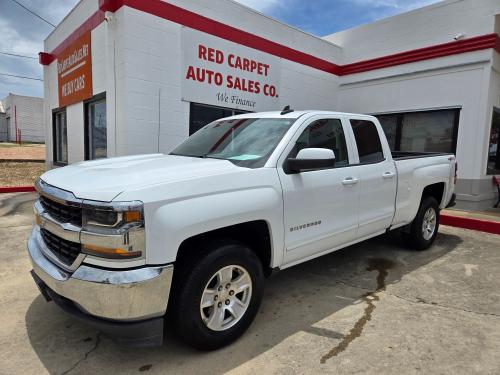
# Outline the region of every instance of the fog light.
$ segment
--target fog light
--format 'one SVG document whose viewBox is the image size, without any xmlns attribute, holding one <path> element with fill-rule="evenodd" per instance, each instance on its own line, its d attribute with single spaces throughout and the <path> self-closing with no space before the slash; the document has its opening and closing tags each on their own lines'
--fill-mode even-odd
<svg viewBox="0 0 500 375">
<path fill-rule="evenodd" d="M 142 255 L 142 251 L 128 251 L 122 248 L 109 248 L 103 247 L 87 244 L 82 244 L 82 251 L 86 254 L 104 258 L 117 259 L 124 259 L 137 258 Z"/>
</svg>

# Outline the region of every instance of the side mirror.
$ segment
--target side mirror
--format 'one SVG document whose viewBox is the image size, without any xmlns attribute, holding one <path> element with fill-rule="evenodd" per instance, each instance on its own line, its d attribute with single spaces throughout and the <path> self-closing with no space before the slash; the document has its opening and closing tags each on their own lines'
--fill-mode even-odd
<svg viewBox="0 0 500 375">
<path fill-rule="evenodd" d="M 319 148 L 306 148 L 299 151 L 296 158 L 288 158 L 287 160 L 288 170 L 292 173 L 299 173 L 303 171 L 324 169 L 333 168 L 335 165 L 335 155 L 333 151 L 329 149 Z"/>
</svg>

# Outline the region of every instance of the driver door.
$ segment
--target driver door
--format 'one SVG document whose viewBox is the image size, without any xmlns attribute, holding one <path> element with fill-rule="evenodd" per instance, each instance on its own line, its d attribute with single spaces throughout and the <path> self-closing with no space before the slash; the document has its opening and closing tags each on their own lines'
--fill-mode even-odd
<svg viewBox="0 0 500 375">
<path fill-rule="evenodd" d="M 283 190 L 284 206 L 285 244 L 284 265 L 291 265 L 304 259 L 313 257 L 348 243 L 355 239 L 358 225 L 358 206 L 360 190 L 358 168 L 350 166 L 349 157 L 353 155 L 349 134 L 345 128 L 346 124 L 340 118 L 316 116 L 304 124 L 294 137 L 280 160 L 278 171 Z M 325 148 L 334 150 L 336 161 L 334 168 L 307 171 L 293 174 L 286 169 L 286 159 L 295 157 L 300 150 L 306 148 Z"/>
</svg>

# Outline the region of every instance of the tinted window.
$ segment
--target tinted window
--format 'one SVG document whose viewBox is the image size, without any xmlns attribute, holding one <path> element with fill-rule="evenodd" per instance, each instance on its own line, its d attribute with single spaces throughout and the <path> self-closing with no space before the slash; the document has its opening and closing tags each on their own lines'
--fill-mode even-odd
<svg viewBox="0 0 500 375">
<path fill-rule="evenodd" d="M 401 151 L 434 152 L 449 152 L 453 150 L 453 139 L 455 120 L 455 112 L 451 110 L 445 111 L 421 112 L 405 114 L 403 118 L 401 141 Z"/>
<path fill-rule="evenodd" d="M 248 112 L 239 110 L 235 110 L 228 108 L 218 107 L 194 103 L 190 103 L 190 113 L 189 136 L 195 133 L 206 125 L 217 120 L 235 115 L 243 114 Z"/>
<path fill-rule="evenodd" d="M 87 157 L 89 159 L 98 159 L 107 157 L 107 130 L 106 107 L 106 100 L 104 99 L 94 101 L 86 103 L 87 111 L 88 126 L 87 133 L 87 140 L 88 144 Z"/>
<path fill-rule="evenodd" d="M 379 135 L 376 127 L 373 122 L 365 120 L 350 120 L 358 150 L 360 163 L 375 163 L 384 160 L 384 157 Z"/>
<path fill-rule="evenodd" d="M 488 159 L 487 170 L 487 174 L 500 174 L 500 152 L 498 148 L 500 141 L 500 109 L 494 108 L 493 112 L 492 125 L 490 134 L 489 145 Z"/>
<path fill-rule="evenodd" d="M 348 155 L 345 137 L 342 126 L 341 121 L 337 119 L 323 119 L 314 122 L 307 127 L 297 140 L 296 144 L 289 157 L 296 157 L 299 151 L 305 148 L 324 148 L 333 150 L 336 158 L 335 166 L 344 166 L 348 165 Z"/>
<path fill-rule="evenodd" d="M 426 152 L 455 152 L 457 139 L 460 111 L 456 109 L 452 109 L 390 114 L 385 114 L 377 115 L 388 141 L 391 151 Z"/>
<path fill-rule="evenodd" d="M 395 151 L 396 150 L 398 130 L 397 131 L 398 123 L 398 119 L 399 121 L 398 115 L 382 115 L 377 117 L 380 122 L 385 134 L 390 147 L 391 151 Z"/>
<path fill-rule="evenodd" d="M 54 153 L 54 163 L 66 164 L 68 161 L 67 134 L 66 110 L 62 110 L 53 114 L 53 131 Z"/>
</svg>

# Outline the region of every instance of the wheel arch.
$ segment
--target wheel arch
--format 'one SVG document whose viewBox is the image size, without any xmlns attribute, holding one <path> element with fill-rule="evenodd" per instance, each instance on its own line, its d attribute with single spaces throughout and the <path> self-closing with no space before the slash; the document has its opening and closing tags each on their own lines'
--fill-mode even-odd
<svg viewBox="0 0 500 375">
<path fill-rule="evenodd" d="M 218 240 L 231 240 L 239 242 L 249 247 L 258 257 L 266 274 L 270 274 L 273 267 L 273 248 L 271 228 L 268 222 L 264 220 L 254 220 L 223 227 L 197 234 L 184 240 L 179 247 L 176 258 L 176 264 L 186 264 L 192 257 L 196 257 L 196 253 L 203 244 Z"/>
<path fill-rule="evenodd" d="M 444 182 L 437 182 L 439 183 L 435 183 L 428 185 L 423 189 L 421 198 L 421 202 L 427 197 L 434 197 L 438 203 L 439 207 L 442 207 L 445 196 L 446 187 L 446 183 Z"/>
</svg>

